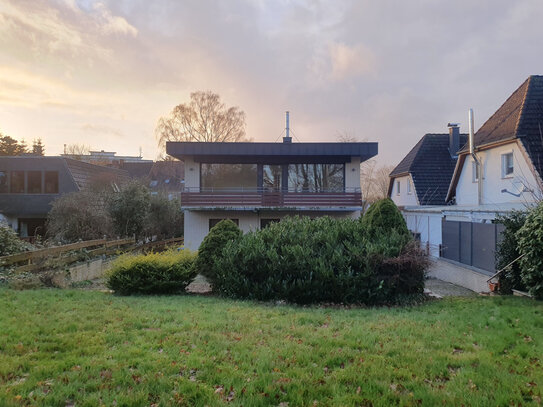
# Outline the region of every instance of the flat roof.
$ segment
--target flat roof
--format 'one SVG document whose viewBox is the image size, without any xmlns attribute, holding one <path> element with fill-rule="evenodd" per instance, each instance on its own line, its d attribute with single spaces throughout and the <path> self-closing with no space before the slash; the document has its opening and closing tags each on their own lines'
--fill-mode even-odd
<svg viewBox="0 0 543 407">
<path fill-rule="evenodd" d="M 260 163 L 264 162 L 272 164 L 295 163 L 339 163 L 350 162 L 351 157 L 360 157 L 361 161 L 367 160 L 377 155 L 378 151 L 378 143 L 374 142 L 345 143 L 339 142 L 307 143 L 297 143 L 241 142 L 166 142 L 166 153 L 183 161 L 187 157 L 192 157 L 196 162 L 213 163 Z"/>
</svg>

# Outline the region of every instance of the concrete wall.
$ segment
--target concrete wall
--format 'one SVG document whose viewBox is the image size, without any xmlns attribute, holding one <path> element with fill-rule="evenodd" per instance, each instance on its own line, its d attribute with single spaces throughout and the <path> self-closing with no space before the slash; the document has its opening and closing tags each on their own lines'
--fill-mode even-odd
<svg viewBox="0 0 543 407">
<path fill-rule="evenodd" d="M 197 250 L 206 235 L 209 231 L 209 219 L 222 219 L 227 218 L 239 220 L 239 227 L 245 233 L 249 231 L 259 229 L 261 219 L 280 219 L 288 215 L 292 216 L 294 215 L 314 217 L 325 216 L 325 215 L 338 218 L 357 218 L 361 215 L 359 211 L 346 212 L 306 211 L 299 211 L 295 212 L 289 211 L 269 211 L 264 210 L 258 211 L 198 211 L 184 210 L 184 225 L 185 247 L 191 250 Z"/>
<path fill-rule="evenodd" d="M 393 189 L 392 189 L 390 198 L 392 199 L 397 206 L 414 206 L 418 205 L 414 185 L 409 174 L 406 176 L 398 177 L 394 178 Z M 400 182 L 400 194 L 397 193 L 397 182 Z M 408 182 L 412 183 L 411 184 L 411 191 L 412 192 L 408 193 Z"/>
<path fill-rule="evenodd" d="M 540 194 L 538 184 L 518 144 L 515 142 L 509 144 L 482 151 L 477 153 L 483 165 L 483 204 L 516 203 L 532 202 L 536 200 L 536 196 Z M 457 205 L 478 205 L 478 183 L 473 181 L 473 158 L 469 156 L 465 159 L 456 190 L 456 199 Z M 514 173 L 506 178 L 502 178 L 502 154 L 513 152 L 514 168 Z M 515 193 L 520 191 L 523 185 L 533 190 L 535 194 L 527 192 L 520 195 L 520 197 L 516 197 L 508 193 L 502 193 L 503 188 Z"/>
</svg>

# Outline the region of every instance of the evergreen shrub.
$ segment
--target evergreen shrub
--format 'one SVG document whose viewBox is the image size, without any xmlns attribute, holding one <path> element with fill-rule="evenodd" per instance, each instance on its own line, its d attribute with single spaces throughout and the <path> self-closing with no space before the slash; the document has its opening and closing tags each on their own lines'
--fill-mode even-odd
<svg viewBox="0 0 543 407">
<path fill-rule="evenodd" d="M 220 294 L 227 297 L 260 300 L 282 300 L 302 304 L 327 302 L 377 304 L 394 303 L 405 295 L 422 293 L 424 285 L 424 273 L 426 266 L 426 258 L 407 234 L 398 232 L 395 228 L 386 233 L 376 232 L 371 233 L 357 220 L 346 219 L 336 220 L 326 216 L 312 220 L 306 217 L 288 217 L 261 230 L 247 233 L 240 238 L 227 243 L 220 257 L 216 259 L 213 269 L 216 277 L 215 288 Z"/>
<path fill-rule="evenodd" d="M 170 250 L 165 252 L 142 255 L 135 255 L 129 254 L 120 256 L 113 264 L 106 274 L 106 285 L 120 295 L 140 294 L 162 294 L 183 293 L 186 287 L 195 278 L 194 266 L 195 254 L 187 250 Z"/>
<path fill-rule="evenodd" d="M 523 225 L 517 233 L 519 255 L 524 255 L 520 260 L 520 267 L 522 280 L 525 285 L 533 296 L 539 299 L 543 299 L 543 203 L 540 203 L 538 206 L 529 212 Z"/>
</svg>

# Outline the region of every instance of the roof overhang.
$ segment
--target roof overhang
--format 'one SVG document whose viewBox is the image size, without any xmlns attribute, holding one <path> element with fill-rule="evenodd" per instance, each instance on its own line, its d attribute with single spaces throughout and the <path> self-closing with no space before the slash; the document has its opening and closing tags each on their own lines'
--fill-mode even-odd
<svg viewBox="0 0 543 407">
<path fill-rule="evenodd" d="M 350 162 L 352 157 L 360 157 L 361 163 L 377 155 L 378 151 L 378 143 L 374 142 L 348 143 L 337 142 L 333 143 L 267 143 L 245 142 L 166 142 L 166 153 L 183 161 L 189 156 L 197 162 L 208 163 L 260 163 L 277 164 L 300 163 L 341 163 Z"/>
</svg>

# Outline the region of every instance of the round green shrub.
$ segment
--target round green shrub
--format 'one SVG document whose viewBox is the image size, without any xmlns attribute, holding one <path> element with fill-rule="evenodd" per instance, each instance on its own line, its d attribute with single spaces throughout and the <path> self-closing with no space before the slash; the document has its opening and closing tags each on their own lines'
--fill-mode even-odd
<svg viewBox="0 0 543 407">
<path fill-rule="evenodd" d="M 187 250 L 170 250 L 162 253 L 153 253 L 145 255 L 133 255 L 129 254 L 120 256 L 112 265 L 106 274 L 106 285 L 120 295 L 140 294 L 159 294 L 182 293 L 186 287 L 195 277 L 194 266 L 195 254 Z"/>
<path fill-rule="evenodd" d="M 260 300 L 283 300 L 301 304 L 331 302 L 336 303 L 358 303 L 373 304 L 394 303 L 403 295 L 423 292 L 426 261 L 424 255 L 416 246 L 410 244 L 411 240 L 408 235 L 399 233 L 394 229 L 388 232 L 370 236 L 360 222 L 348 219 L 337 220 L 327 217 L 314 219 L 294 217 L 288 217 L 259 231 L 250 232 L 227 244 L 222 255 L 214 264 L 215 288 L 220 294 L 226 297 Z"/>
<path fill-rule="evenodd" d="M 204 275 L 209 282 L 213 287 L 215 283 L 216 277 L 214 270 L 214 264 L 217 258 L 221 256 L 224 248 L 228 242 L 238 240 L 242 234 L 242 233 L 238 226 L 231 220 L 225 219 L 216 224 L 209 232 L 202 242 L 199 248 L 197 257 L 195 261 L 195 267 L 196 273 Z"/>
<path fill-rule="evenodd" d="M 533 296 L 539 299 L 543 299 L 543 203 L 540 203 L 537 207 L 530 211 L 523 226 L 517 232 L 519 255 L 523 255 L 520 261 L 520 265 L 522 280 L 529 291 Z"/>
<path fill-rule="evenodd" d="M 370 206 L 368 210 L 364 215 L 361 220 L 362 223 L 367 229 L 370 234 L 375 234 L 381 231 L 385 232 L 395 230 L 400 234 L 408 235 L 409 233 L 405 220 L 395 204 L 391 199 L 386 198 L 376 202 Z"/>
</svg>

